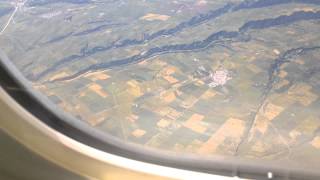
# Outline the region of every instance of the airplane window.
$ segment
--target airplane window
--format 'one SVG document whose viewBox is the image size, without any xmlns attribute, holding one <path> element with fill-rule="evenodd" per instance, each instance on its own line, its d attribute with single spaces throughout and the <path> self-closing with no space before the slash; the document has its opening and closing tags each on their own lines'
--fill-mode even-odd
<svg viewBox="0 0 320 180">
<path fill-rule="evenodd" d="M 319 167 L 320 149 L 320 6 L 320 0 L 171 0 L 165 1 L 153 0 L 0 0 L 0 47 L 33 87 L 36 91 L 40 92 L 59 108 L 75 117 L 78 121 L 124 142 L 155 150 L 194 155 L 203 158 L 212 158 L 216 157 L 241 159 L 274 164 L 284 164 L 300 169 L 314 170 Z"/>
</svg>

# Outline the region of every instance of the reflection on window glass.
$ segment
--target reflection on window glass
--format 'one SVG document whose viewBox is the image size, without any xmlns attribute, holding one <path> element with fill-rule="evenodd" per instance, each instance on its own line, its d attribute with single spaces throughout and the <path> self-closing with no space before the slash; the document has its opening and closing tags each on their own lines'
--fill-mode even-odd
<svg viewBox="0 0 320 180">
<path fill-rule="evenodd" d="M 62 109 L 97 129 L 126 141 L 158 149 L 180 152 L 194 153 L 203 156 L 216 156 L 239 157 L 259 160 L 268 159 L 313 168 L 320 156 L 320 33 L 320 0 L 174 0 L 14 0 L 0 0 L 0 46 L 35 88 L 44 94 Z"/>
</svg>

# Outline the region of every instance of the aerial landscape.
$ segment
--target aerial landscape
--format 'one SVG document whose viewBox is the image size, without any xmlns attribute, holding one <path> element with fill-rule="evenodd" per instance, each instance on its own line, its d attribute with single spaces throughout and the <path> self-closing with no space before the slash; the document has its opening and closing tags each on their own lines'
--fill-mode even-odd
<svg viewBox="0 0 320 180">
<path fill-rule="evenodd" d="M 319 167 L 320 143 L 320 0 L 138 0 L 0 0 L 0 47 L 29 81 L 35 89 L 41 92 L 60 108 L 82 121 L 102 132 L 110 134 L 127 142 L 157 149 L 196 154 L 203 156 L 215 156 L 238 157 L 259 160 L 263 159 L 287 162 L 310 168 Z"/>
</svg>

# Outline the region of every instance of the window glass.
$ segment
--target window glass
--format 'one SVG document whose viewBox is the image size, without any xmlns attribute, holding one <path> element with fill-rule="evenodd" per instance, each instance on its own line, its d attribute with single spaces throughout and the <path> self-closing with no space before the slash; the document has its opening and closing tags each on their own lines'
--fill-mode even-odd
<svg viewBox="0 0 320 180">
<path fill-rule="evenodd" d="M 162 150 L 195 154 L 203 157 L 220 156 L 288 163 L 303 168 L 315 168 L 319 165 L 320 149 L 320 33 L 320 0 L 146 0 L 0 0 L 0 46 L 37 91 L 40 91 L 59 107 L 84 122 L 102 132 L 110 134 L 127 142 Z"/>
</svg>

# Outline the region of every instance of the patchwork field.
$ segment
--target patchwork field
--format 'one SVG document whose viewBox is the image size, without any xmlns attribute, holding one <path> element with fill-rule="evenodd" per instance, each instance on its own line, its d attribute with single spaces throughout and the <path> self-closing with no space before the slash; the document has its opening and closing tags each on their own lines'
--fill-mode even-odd
<svg viewBox="0 0 320 180">
<path fill-rule="evenodd" d="M 197 154 L 203 156 L 218 156 L 237 157 L 256 160 L 273 160 L 277 162 L 284 162 L 306 168 L 319 167 L 320 147 L 320 12 L 320 0 L 214 0 L 178 0 L 172 1 L 150 0 L 78 1 L 63 0 L 59 1 L 41 0 L 18 1 L 0 1 L 0 46 L 35 88 L 44 94 L 62 109 L 95 128 L 125 141 L 163 150 Z"/>
</svg>

